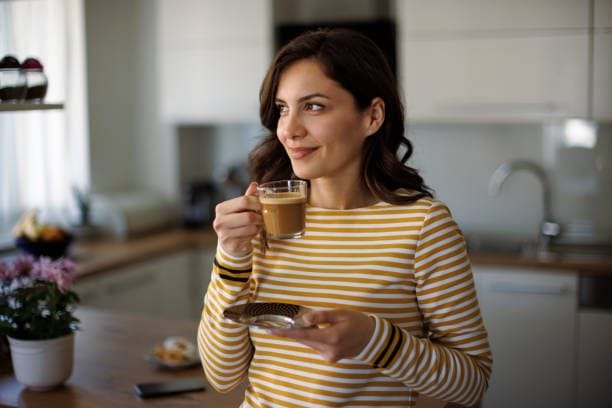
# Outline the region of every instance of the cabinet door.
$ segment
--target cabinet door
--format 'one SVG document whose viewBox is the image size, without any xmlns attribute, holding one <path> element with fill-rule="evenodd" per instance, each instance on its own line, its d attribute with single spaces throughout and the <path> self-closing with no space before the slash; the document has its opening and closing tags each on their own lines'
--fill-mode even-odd
<svg viewBox="0 0 612 408">
<path fill-rule="evenodd" d="M 558 8 L 553 1 L 519 2 L 495 2 L 472 0 L 444 8 L 448 2 L 398 2 L 399 39 L 399 78 L 405 98 L 409 120 L 505 120 L 516 121 L 587 116 L 589 67 L 588 62 L 588 2 L 580 0 L 564 2 Z M 447 26 L 435 22 L 434 14 L 449 22 Z"/>
<path fill-rule="evenodd" d="M 586 310 L 580 312 L 578 321 L 579 329 L 578 342 L 577 399 L 582 407 L 599 408 L 612 407 L 612 353 L 611 349 L 612 341 L 612 311 L 598 310 Z"/>
<path fill-rule="evenodd" d="M 88 306 L 124 312 L 183 319 L 191 318 L 195 302 L 192 292 L 191 274 L 194 268 L 191 250 L 152 259 L 148 261 L 106 272 L 99 276 L 95 276 L 76 283 L 75 289 L 81 298 L 81 304 Z"/>
<path fill-rule="evenodd" d="M 483 407 L 569 407 L 573 406 L 575 331 L 577 296 L 577 274 L 561 271 L 513 268 L 473 267 L 478 296 L 485 325 L 488 330 L 493 354 L 493 370 L 489 388 L 483 400 Z"/>
<path fill-rule="evenodd" d="M 195 268 L 193 274 L 192 285 L 194 302 L 194 307 L 191 315 L 196 319 L 199 319 L 201 314 L 204 298 L 210 281 L 214 257 L 215 257 L 215 248 L 211 249 L 203 249 L 196 252 Z"/>
<path fill-rule="evenodd" d="M 98 277 L 92 277 L 76 283 L 75 289 L 81 298 L 82 305 L 123 312 L 151 315 L 159 315 L 162 309 L 162 304 L 159 300 L 163 294 L 158 270 L 154 262 L 148 262 L 107 272 Z"/>
<path fill-rule="evenodd" d="M 100 277 L 90 277 L 83 280 L 77 280 L 73 287 L 74 291 L 79 295 L 80 300 L 79 304 L 84 306 L 103 309 L 109 308 L 110 301 L 107 296 L 104 287 L 104 279 Z"/>
<path fill-rule="evenodd" d="M 259 88 L 271 58 L 272 37 L 271 6 L 270 0 L 235 0 L 228 2 L 209 0 L 161 0 L 159 8 L 160 80 L 160 100 L 162 116 L 174 122 L 241 122 L 258 120 Z"/>
<path fill-rule="evenodd" d="M 612 1 L 608 0 L 594 0 L 593 4 L 594 10 L 594 29 L 608 28 L 612 28 Z"/>
<path fill-rule="evenodd" d="M 178 319 L 188 319 L 192 317 L 192 310 L 196 302 L 192 292 L 192 283 L 191 279 L 194 266 L 193 251 L 184 251 L 182 252 L 161 258 L 155 263 L 157 279 L 160 285 L 160 295 L 159 299 L 160 307 L 160 314 L 162 317 Z"/>
<path fill-rule="evenodd" d="M 593 62 L 593 119 L 601 121 L 612 121 L 612 16 L 612 1 L 608 0 L 594 0 L 594 7 Z"/>
<path fill-rule="evenodd" d="M 513 1 L 501 0 L 442 0 L 427 1 L 417 0 L 398 0 L 395 5 L 398 15 L 402 17 L 401 21 L 406 31 L 415 32 L 424 32 L 453 33 L 471 31 L 489 31 L 548 30 L 587 28 L 589 23 L 588 8 L 589 0 L 517 0 Z"/>
<path fill-rule="evenodd" d="M 588 34 L 570 34 L 546 37 L 457 39 L 459 40 L 407 41 L 401 45 L 401 79 L 409 120 L 450 119 L 490 119 L 531 120 L 560 117 L 587 117 Z"/>
</svg>

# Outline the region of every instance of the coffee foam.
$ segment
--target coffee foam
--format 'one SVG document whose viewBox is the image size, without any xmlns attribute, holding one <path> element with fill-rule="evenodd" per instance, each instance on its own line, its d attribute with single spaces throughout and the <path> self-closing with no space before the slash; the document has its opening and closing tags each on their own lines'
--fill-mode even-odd
<svg viewBox="0 0 612 408">
<path fill-rule="evenodd" d="M 297 192 L 284 192 L 282 193 L 276 193 L 273 197 L 267 196 L 259 196 L 259 201 L 263 204 L 274 204 L 278 205 L 297 204 L 306 202 L 306 197 L 303 193 Z"/>
</svg>

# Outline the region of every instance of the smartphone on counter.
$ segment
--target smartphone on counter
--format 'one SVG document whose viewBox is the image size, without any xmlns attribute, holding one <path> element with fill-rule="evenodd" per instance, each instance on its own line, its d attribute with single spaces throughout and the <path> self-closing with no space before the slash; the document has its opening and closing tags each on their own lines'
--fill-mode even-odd
<svg viewBox="0 0 612 408">
<path fill-rule="evenodd" d="M 156 397 L 161 396 L 196 391 L 201 391 L 205 390 L 204 380 L 200 378 L 183 378 L 181 379 L 176 379 L 158 382 L 144 383 L 136 384 L 134 388 L 137 395 L 142 398 Z"/>
</svg>

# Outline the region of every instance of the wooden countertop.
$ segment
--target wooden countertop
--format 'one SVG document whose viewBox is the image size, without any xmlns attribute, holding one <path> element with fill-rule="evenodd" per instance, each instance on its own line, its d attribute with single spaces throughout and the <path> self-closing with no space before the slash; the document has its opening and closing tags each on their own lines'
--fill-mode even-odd
<svg viewBox="0 0 612 408">
<path fill-rule="evenodd" d="M 142 400 L 135 395 L 133 387 L 135 383 L 160 381 L 188 377 L 196 377 L 205 378 L 201 366 L 179 371 L 162 370 L 145 361 L 144 355 L 167 336 L 176 335 L 194 340 L 198 322 L 188 321 L 177 321 L 80 308 L 76 314 L 81 320 L 81 328 L 75 335 L 75 360 L 73 373 L 64 386 L 45 392 L 38 392 L 27 390 L 8 373 L 0 373 L 0 406 L 27 408 L 78 408 L 83 407 L 94 408 L 119 407 L 124 408 L 148 406 L 180 407 L 238 407 L 242 400 L 245 386 L 240 387 L 227 394 L 218 393 L 208 385 L 205 392 L 196 392 L 158 398 Z"/>
<path fill-rule="evenodd" d="M 177 321 L 80 308 L 76 314 L 81 320 L 81 329 L 76 333 L 74 370 L 68 381 L 62 386 L 48 392 L 38 392 L 27 390 L 9 372 L 0 372 L 0 407 L 41 408 L 124 408 L 150 406 L 161 407 L 238 407 L 242 401 L 246 384 L 238 387 L 227 394 L 217 393 L 208 383 L 204 392 L 194 392 L 158 398 L 141 399 L 134 394 L 134 383 L 161 381 L 189 377 L 205 378 L 201 366 L 178 371 L 161 370 L 144 360 L 144 355 L 167 336 L 176 335 L 194 339 L 198 322 L 188 321 Z M 445 403 L 438 400 L 422 397 L 417 403 L 417 408 L 445 408 Z"/>
<path fill-rule="evenodd" d="M 148 260 L 157 256 L 161 256 L 188 249 L 216 249 L 217 239 L 216 235 L 212 229 L 194 230 L 189 230 L 177 228 L 163 231 L 123 241 L 110 239 L 78 242 L 73 249 L 72 256 L 77 264 L 77 275 L 79 279 L 91 275 Z"/>
<path fill-rule="evenodd" d="M 79 279 L 98 273 L 107 271 L 178 251 L 189 249 L 208 249 L 212 250 L 216 247 L 217 239 L 213 229 L 189 230 L 177 228 L 124 241 L 108 240 L 77 243 L 73 251 L 76 262 Z M 475 265 L 518 267 L 531 267 L 549 269 L 561 269 L 577 271 L 588 274 L 612 276 L 612 255 L 606 259 L 602 258 L 574 257 L 561 255 L 544 259 L 533 256 L 502 253 L 491 253 L 475 251 L 470 251 L 471 261 Z"/>
<path fill-rule="evenodd" d="M 473 265 L 497 266 L 525 268 L 535 268 L 576 271 L 588 275 L 608 276 L 612 277 L 612 254 L 605 258 L 568 255 L 552 255 L 546 258 L 539 258 L 535 256 L 487 252 L 470 251 L 470 257 Z"/>
</svg>

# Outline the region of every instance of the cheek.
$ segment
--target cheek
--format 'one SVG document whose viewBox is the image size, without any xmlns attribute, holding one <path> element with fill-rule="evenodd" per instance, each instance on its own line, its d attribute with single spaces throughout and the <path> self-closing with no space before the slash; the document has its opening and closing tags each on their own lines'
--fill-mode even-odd
<svg viewBox="0 0 612 408">
<path fill-rule="evenodd" d="M 321 121 L 314 123 L 309 126 L 310 134 L 322 144 L 340 145 L 344 145 L 357 139 L 358 130 L 354 122 L 351 121 L 344 118 L 335 118 L 328 121 Z"/>
<path fill-rule="evenodd" d="M 281 132 L 279 132 L 279 127 L 277 126 L 276 132 L 276 136 L 277 140 L 281 143 L 281 145 L 285 146 L 286 138 L 281 135 Z"/>
<path fill-rule="evenodd" d="M 333 133 L 331 133 L 333 140 L 336 144 L 341 145 L 345 148 L 352 150 L 361 146 L 365 138 L 363 130 L 356 120 L 347 120 L 343 121 L 339 121 L 334 124 Z"/>
</svg>

